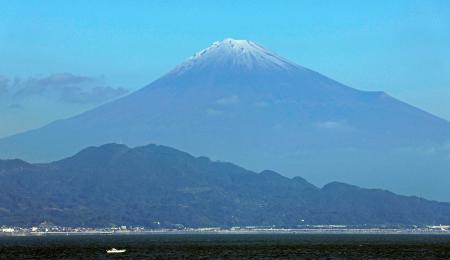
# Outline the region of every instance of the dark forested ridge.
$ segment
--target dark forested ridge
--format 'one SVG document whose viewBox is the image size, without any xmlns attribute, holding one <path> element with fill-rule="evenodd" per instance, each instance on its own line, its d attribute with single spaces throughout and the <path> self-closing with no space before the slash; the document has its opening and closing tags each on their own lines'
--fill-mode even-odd
<svg viewBox="0 0 450 260">
<path fill-rule="evenodd" d="M 291 227 L 303 224 L 429 224 L 450 223 L 450 203 L 430 201 L 416 197 L 401 196 L 384 190 L 366 189 L 346 184 L 334 182 L 319 188 L 311 184 L 301 177 L 287 178 L 273 171 L 253 172 L 229 163 L 211 161 L 205 157 L 194 157 L 186 153 L 165 146 L 151 145 L 133 148 L 117 144 L 109 144 L 98 147 L 90 147 L 69 158 L 47 164 L 32 164 L 19 160 L 0 160 L 0 225 L 35 225 L 45 221 L 63 226 L 106 226 L 114 224 L 168 227 L 178 223 L 189 227 L 219 226 L 272 225 L 282 227 Z"/>
</svg>

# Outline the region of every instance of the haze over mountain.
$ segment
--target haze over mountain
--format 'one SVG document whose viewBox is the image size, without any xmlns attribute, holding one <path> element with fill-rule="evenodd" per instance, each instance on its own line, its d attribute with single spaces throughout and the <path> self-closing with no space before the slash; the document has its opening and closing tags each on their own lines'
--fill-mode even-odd
<svg viewBox="0 0 450 260">
<path fill-rule="evenodd" d="M 149 143 L 158 143 L 189 151 L 196 155 L 206 154 L 215 159 L 231 161 L 250 169 L 259 170 L 270 168 L 291 176 L 302 175 L 315 184 L 321 185 L 333 180 L 346 182 L 367 187 L 380 187 L 404 194 L 414 194 L 430 198 L 450 201 L 450 173 L 450 123 L 426 112 L 397 100 L 382 92 L 358 91 L 287 60 L 250 41 L 225 39 L 196 54 L 167 74 L 143 88 L 127 96 L 66 120 L 59 120 L 44 127 L 0 140 L 0 158 L 21 158 L 35 162 L 40 162 L 59 159 L 74 153 L 87 146 L 115 142 L 136 146 Z"/>
<path fill-rule="evenodd" d="M 346 184 L 334 182 L 318 188 L 300 177 L 288 178 L 269 170 L 256 173 L 229 163 L 211 161 L 205 157 L 194 157 L 186 153 L 165 146 L 149 145 L 131 149 L 124 145 L 109 144 L 98 147 L 90 147 L 69 158 L 46 164 L 30 164 L 20 160 L 0 160 L 0 223 L 7 225 L 32 226 L 44 222 L 65 226 L 79 226 L 102 227 L 114 224 L 154 227 L 173 227 L 177 224 L 189 227 L 220 226 L 224 227 L 258 225 L 285 227 L 314 224 L 383 225 L 418 225 L 450 223 L 450 203 L 429 201 L 416 197 L 399 196 L 385 190 L 365 189 Z"/>
</svg>

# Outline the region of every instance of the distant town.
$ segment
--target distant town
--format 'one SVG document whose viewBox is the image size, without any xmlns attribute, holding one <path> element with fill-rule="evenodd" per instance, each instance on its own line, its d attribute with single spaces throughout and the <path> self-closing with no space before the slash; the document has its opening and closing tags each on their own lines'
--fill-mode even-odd
<svg viewBox="0 0 450 260">
<path fill-rule="evenodd" d="M 273 226 L 251 226 L 226 228 L 220 227 L 210 227 L 194 228 L 186 227 L 181 224 L 175 224 L 170 228 L 148 228 L 136 226 L 114 226 L 102 228 L 76 227 L 65 227 L 52 225 L 45 222 L 37 226 L 28 227 L 0 226 L 0 236 L 30 236 L 53 235 L 115 235 L 138 234 L 158 234 L 209 233 L 227 234 L 252 233 L 316 233 L 357 234 L 359 233 L 364 234 L 446 234 L 450 235 L 450 225 L 412 226 L 396 227 L 390 226 L 358 226 L 336 225 L 307 225 L 294 228 L 281 228 Z"/>
</svg>

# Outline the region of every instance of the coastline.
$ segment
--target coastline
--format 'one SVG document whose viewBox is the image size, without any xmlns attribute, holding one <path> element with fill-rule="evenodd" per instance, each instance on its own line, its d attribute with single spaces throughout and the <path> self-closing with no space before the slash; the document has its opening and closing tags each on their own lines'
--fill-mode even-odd
<svg viewBox="0 0 450 260">
<path fill-rule="evenodd" d="M 215 230 L 195 229 L 188 229 L 184 230 L 155 230 L 133 231 L 103 231 L 99 230 L 87 231 L 68 231 L 28 232 L 0 232 L 0 237 L 15 236 L 84 236 L 103 235 L 107 236 L 136 235 L 215 235 L 213 234 L 222 235 L 258 235 L 263 234 L 284 235 L 299 235 L 303 234 L 307 235 L 318 234 L 322 235 L 326 234 L 335 235 L 450 235 L 450 231 L 446 230 L 413 229 L 265 229 L 243 230 L 239 230 L 219 229 Z"/>
</svg>

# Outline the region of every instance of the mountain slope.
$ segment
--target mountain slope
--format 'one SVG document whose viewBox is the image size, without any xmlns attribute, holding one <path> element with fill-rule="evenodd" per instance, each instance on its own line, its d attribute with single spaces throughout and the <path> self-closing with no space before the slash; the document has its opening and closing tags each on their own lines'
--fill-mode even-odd
<svg viewBox="0 0 450 260">
<path fill-rule="evenodd" d="M 447 187 L 450 182 L 450 123 L 395 99 L 384 93 L 361 91 L 343 85 L 320 74 L 291 62 L 250 41 L 225 39 L 198 53 L 159 79 L 130 95 L 69 119 L 54 122 L 45 127 L 6 138 L 0 140 L 0 156 L 4 158 L 20 158 L 34 162 L 61 159 L 87 146 L 115 142 L 136 146 L 148 143 L 158 143 L 190 151 L 194 154 L 207 154 L 216 159 L 232 161 L 251 169 L 275 169 L 289 176 L 300 174 L 320 186 L 331 180 L 342 181 L 370 187 L 381 187 L 405 194 L 418 194 L 431 198 L 450 200 L 450 191 Z"/>
<path fill-rule="evenodd" d="M 98 147 L 90 147 L 69 158 L 46 164 L 7 163 L 0 161 L 0 174 L 0 181 L 3 187 L 0 191 L 0 223 L 10 225 L 36 225 L 45 221 L 64 226 L 142 225 L 156 227 L 168 227 L 179 224 L 191 227 L 220 226 L 275 225 L 281 227 L 292 227 L 301 224 L 371 224 L 388 225 L 437 224 L 450 222 L 450 204 L 424 200 L 416 197 L 399 196 L 387 191 L 366 189 L 340 183 L 331 183 L 320 189 L 299 177 L 290 179 L 272 171 L 252 172 L 229 163 L 211 161 L 204 157 L 194 157 L 186 153 L 164 146 L 150 145 L 131 149 L 124 145 L 109 144 Z"/>
</svg>

